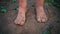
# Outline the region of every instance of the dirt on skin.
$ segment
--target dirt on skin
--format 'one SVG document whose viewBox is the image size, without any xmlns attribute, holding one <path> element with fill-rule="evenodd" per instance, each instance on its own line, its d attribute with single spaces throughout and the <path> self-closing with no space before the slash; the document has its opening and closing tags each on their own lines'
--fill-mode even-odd
<svg viewBox="0 0 60 34">
<path fill-rule="evenodd" d="M 26 21 L 24 25 L 22 26 L 14 24 L 14 19 L 15 21 L 18 11 L 13 9 L 17 8 L 15 7 L 18 6 L 18 0 L 17 1 L 16 3 L 9 2 L 9 4 L 10 5 L 4 6 L 8 8 L 8 13 L 3 14 L 5 13 L 0 13 L 0 33 L 3 34 L 42 34 L 43 31 L 47 29 L 45 28 L 48 28 L 50 25 L 52 28 L 52 33 L 50 34 L 57 34 L 58 33 L 59 34 L 59 21 L 57 16 L 58 12 L 58 11 L 55 10 L 53 6 L 50 6 L 46 3 L 45 2 L 44 8 L 46 13 L 49 20 L 45 23 L 38 23 L 35 16 L 36 16 L 36 15 L 35 11 L 36 13 L 35 6 L 34 4 L 33 6 L 33 2 L 35 4 L 36 1 L 34 0 L 30 1 L 30 0 L 28 2 L 28 9 L 26 15 Z"/>
</svg>

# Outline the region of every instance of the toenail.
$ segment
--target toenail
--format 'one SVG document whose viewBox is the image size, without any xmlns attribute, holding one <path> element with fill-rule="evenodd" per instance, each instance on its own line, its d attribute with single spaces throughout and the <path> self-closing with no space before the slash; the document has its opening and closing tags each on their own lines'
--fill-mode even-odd
<svg viewBox="0 0 60 34">
<path fill-rule="evenodd" d="M 40 21 L 40 19 L 37 20 Z"/>
</svg>

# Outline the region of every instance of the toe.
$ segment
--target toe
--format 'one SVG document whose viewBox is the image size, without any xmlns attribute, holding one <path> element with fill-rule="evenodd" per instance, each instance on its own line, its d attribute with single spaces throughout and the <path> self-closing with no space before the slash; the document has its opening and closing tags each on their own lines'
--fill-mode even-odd
<svg viewBox="0 0 60 34">
<path fill-rule="evenodd" d="M 37 18 L 37 21 L 40 22 L 41 22 L 41 18 Z"/>
<path fill-rule="evenodd" d="M 21 22 L 20 25 L 24 25 L 24 22 Z"/>
<path fill-rule="evenodd" d="M 19 23 L 20 19 L 16 18 L 14 22 L 16 24 L 20 24 L 20 21 Z"/>
<path fill-rule="evenodd" d="M 41 20 L 43 23 L 47 21 L 44 19 Z"/>
<path fill-rule="evenodd" d="M 18 21 L 16 20 L 14 22 L 16 25 Z"/>
<path fill-rule="evenodd" d="M 43 18 L 41 21 L 44 23 L 45 22 L 47 22 L 47 18 Z"/>
<path fill-rule="evenodd" d="M 20 23 L 20 25 L 24 25 L 25 21 L 26 20 L 22 20 Z"/>
<path fill-rule="evenodd" d="M 19 24 L 19 21 L 15 20 L 15 22 L 14 20 L 15 24 Z"/>
</svg>

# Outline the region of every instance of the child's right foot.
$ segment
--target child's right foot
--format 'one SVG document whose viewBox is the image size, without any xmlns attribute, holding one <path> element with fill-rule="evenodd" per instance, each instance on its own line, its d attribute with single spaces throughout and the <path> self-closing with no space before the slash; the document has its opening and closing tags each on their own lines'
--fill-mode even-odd
<svg viewBox="0 0 60 34">
<path fill-rule="evenodd" d="M 19 8 L 19 11 L 17 17 L 14 22 L 16 23 L 14 24 L 23 25 L 25 22 L 25 17 L 26 9 L 22 8 Z"/>
</svg>

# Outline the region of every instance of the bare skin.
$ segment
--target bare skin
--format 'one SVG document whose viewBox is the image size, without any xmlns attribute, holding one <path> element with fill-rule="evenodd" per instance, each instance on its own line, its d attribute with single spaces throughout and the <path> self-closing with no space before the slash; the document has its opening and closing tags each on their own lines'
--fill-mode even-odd
<svg viewBox="0 0 60 34">
<path fill-rule="evenodd" d="M 44 7 L 43 9 L 44 4 L 44 0 L 37 0 L 36 7 L 36 9 L 37 17 L 36 17 L 38 22 L 47 22 L 47 17 L 45 12 L 44 11 Z"/>
<path fill-rule="evenodd" d="M 25 21 L 25 13 L 27 12 L 23 12 L 27 10 L 22 8 L 21 8 L 20 7 L 19 12 L 15 21 L 15 24 L 23 25 Z"/>
<path fill-rule="evenodd" d="M 23 25 L 25 22 L 25 15 L 27 8 L 27 0 L 20 0 L 19 3 L 19 9 L 17 17 L 14 22 L 16 23 L 14 24 Z"/>
<path fill-rule="evenodd" d="M 47 17 L 44 11 L 43 7 L 40 7 L 36 8 L 37 12 L 36 10 L 37 16 L 38 17 L 36 17 L 38 22 L 42 22 L 43 23 L 47 22 Z"/>
<path fill-rule="evenodd" d="M 19 3 L 19 11 L 17 17 L 14 22 L 15 22 L 15 24 L 23 25 L 25 23 L 26 17 L 25 19 L 25 15 L 27 8 L 26 10 L 27 6 L 27 0 L 20 0 Z M 44 2 L 44 0 L 38 0 L 36 4 L 36 8 L 37 12 L 36 10 L 37 15 L 36 19 L 37 17 L 37 21 L 42 22 L 46 22 L 47 20 L 46 14 L 45 14 L 43 6 Z"/>
</svg>

